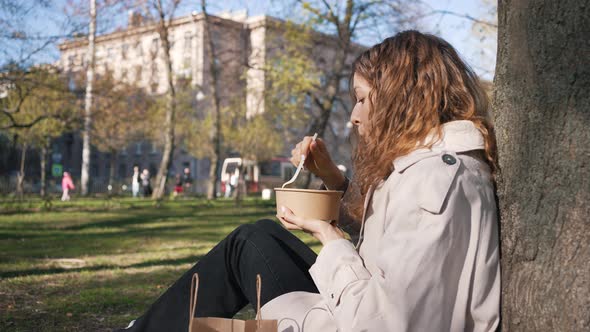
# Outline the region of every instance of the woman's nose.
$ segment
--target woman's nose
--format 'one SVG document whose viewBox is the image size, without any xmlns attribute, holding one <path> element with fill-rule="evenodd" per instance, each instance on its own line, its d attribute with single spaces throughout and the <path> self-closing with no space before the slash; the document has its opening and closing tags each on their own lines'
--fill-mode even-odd
<svg viewBox="0 0 590 332">
<path fill-rule="evenodd" d="M 359 112 L 357 108 L 355 107 L 352 112 L 350 122 L 354 125 L 359 126 L 361 122 L 360 121 Z"/>
</svg>

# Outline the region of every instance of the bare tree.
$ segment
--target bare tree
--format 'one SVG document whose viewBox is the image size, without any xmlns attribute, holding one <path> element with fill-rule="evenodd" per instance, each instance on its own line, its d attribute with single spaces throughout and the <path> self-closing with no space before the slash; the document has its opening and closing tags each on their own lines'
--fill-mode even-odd
<svg viewBox="0 0 590 332">
<path fill-rule="evenodd" d="M 501 217 L 502 269 L 502 329 L 506 331 L 587 331 L 590 327 L 590 170 L 588 163 L 590 159 L 590 96 L 587 89 L 590 85 L 589 44 L 588 39 L 590 8 L 586 2 L 574 0 L 555 1 L 547 0 L 499 1 L 498 59 L 496 70 L 494 104 L 501 173 L 498 185 Z"/>
<path fill-rule="evenodd" d="M 92 119 L 92 98 L 95 67 L 95 48 L 96 26 L 96 0 L 90 0 L 90 9 L 89 13 L 90 17 L 88 39 L 87 60 L 88 68 L 87 66 L 86 83 L 85 106 L 84 118 L 83 137 L 82 164 L 81 173 L 81 195 L 87 195 L 88 193 L 89 174 L 91 153 L 90 154 L 91 146 L 90 146 Z"/>
<path fill-rule="evenodd" d="M 215 47 L 211 32 L 211 23 L 207 12 L 205 0 L 201 0 L 201 9 L 205 19 L 203 20 L 205 47 L 207 55 L 211 78 L 210 90 L 213 100 L 213 111 L 215 115 L 213 130 L 210 137 L 214 147 L 214 152 L 210 158 L 210 163 L 209 180 L 207 190 L 207 199 L 215 199 L 217 195 L 217 189 L 216 185 L 219 180 L 221 147 L 221 137 L 222 133 L 221 128 L 221 117 L 220 100 L 217 88 L 218 86 L 218 69 L 216 63 Z"/>
<path fill-rule="evenodd" d="M 180 2 L 179 0 L 172 0 L 167 9 L 163 5 L 162 0 L 154 0 L 153 2 L 157 15 L 157 30 L 162 44 L 163 58 L 168 87 L 166 94 L 166 111 L 163 129 L 165 134 L 163 155 L 156 178 L 154 189 L 152 196 L 155 199 L 160 199 L 164 196 L 167 178 L 175 147 L 175 129 L 176 95 L 171 57 L 170 54 L 171 46 L 169 36 L 170 23 L 173 17 L 175 11 Z"/>
<path fill-rule="evenodd" d="M 311 24 L 315 30 L 335 35 L 335 39 L 331 40 L 326 38 L 311 38 L 314 46 L 322 46 L 326 43 L 330 43 L 334 53 L 324 68 L 325 79 L 317 86 L 308 92 L 319 111 L 318 115 L 312 118 L 312 124 L 309 128 L 308 134 L 318 133 L 319 137 L 323 137 L 328 126 L 332 111 L 343 93 L 340 82 L 350 76 L 350 57 L 358 53 L 362 48 L 352 42 L 360 33 L 364 35 L 379 36 L 384 33 L 390 34 L 412 22 L 412 7 L 408 5 L 409 1 L 398 0 L 376 1 L 355 0 L 337 1 L 308 1 L 296 0 L 302 9 L 311 15 Z"/>
</svg>

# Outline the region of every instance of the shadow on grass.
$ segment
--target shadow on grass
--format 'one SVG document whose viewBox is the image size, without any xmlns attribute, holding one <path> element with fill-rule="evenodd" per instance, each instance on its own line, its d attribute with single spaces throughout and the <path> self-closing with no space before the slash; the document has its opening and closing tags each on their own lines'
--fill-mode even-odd
<svg viewBox="0 0 590 332">
<path fill-rule="evenodd" d="M 181 265 L 191 263 L 196 264 L 203 256 L 192 255 L 186 257 L 171 259 L 150 260 L 139 263 L 124 265 L 109 265 L 109 264 L 75 268 L 59 268 L 37 269 L 18 270 L 16 271 L 0 272 L 0 278 L 5 279 L 26 276 L 53 275 L 55 274 L 79 272 L 84 272 L 119 269 L 153 267 L 151 266 Z"/>
<path fill-rule="evenodd" d="M 193 212 L 186 212 L 186 213 L 170 215 L 166 214 L 143 214 L 131 217 L 118 218 L 117 220 L 108 220 L 83 224 L 79 225 L 73 225 L 62 229 L 68 231 L 73 230 L 81 230 L 89 228 L 112 227 L 120 227 L 138 224 L 145 224 L 154 221 L 163 221 L 173 219 L 196 218 L 209 220 L 218 219 L 224 219 L 230 217 L 237 219 L 240 218 L 247 218 L 256 217 L 261 218 L 268 215 L 268 211 L 261 212 L 241 213 L 197 214 Z M 235 223 L 238 221 L 230 221 L 227 223 Z"/>
</svg>

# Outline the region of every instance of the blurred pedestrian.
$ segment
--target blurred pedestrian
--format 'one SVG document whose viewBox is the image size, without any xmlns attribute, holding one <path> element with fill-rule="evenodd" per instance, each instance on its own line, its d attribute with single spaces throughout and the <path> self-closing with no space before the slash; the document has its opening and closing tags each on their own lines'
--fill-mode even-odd
<svg viewBox="0 0 590 332">
<path fill-rule="evenodd" d="M 138 197 L 140 189 L 141 183 L 141 177 L 138 166 L 134 166 L 133 168 L 132 185 L 132 191 L 133 197 Z"/>
<path fill-rule="evenodd" d="M 239 170 L 240 169 L 236 168 L 231 176 L 230 175 L 229 182 L 229 191 L 226 190 L 225 197 L 227 198 L 231 197 L 234 193 L 237 187 L 239 178 Z"/>
<path fill-rule="evenodd" d="M 151 196 L 152 192 L 152 190 L 150 180 L 150 175 L 149 170 L 145 169 L 142 171 L 141 178 L 141 182 L 143 193 L 143 197 L 147 197 Z"/>
<path fill-rule="evenodd" d="M 62 192 L 63 192 L 61 200 L 64 201 L 69 201 L 70 199 L 69 191 L 75 189 L 75 187 L 73 181 L 69 172 L 65 172 L 63 173 L 62 184 Z"/>
<path fill-rule="evenodd" d="M 174 198 L 182 194 L 183 192 L 183 180 L 180 174 L 177 174 L 175 177 L 175 185 L 173 195 Z"/>
<path fill-rule="evenodd" d="M 193 180 L 191 174 L 190 170 L 187 166 L 185 169 L 184 167 L 184 172 L 182 178 L 182 184 L 184 187 L 184 192 L 185 190 L 188 194 L 189 193 L 192 185 Z"/>
</svg>

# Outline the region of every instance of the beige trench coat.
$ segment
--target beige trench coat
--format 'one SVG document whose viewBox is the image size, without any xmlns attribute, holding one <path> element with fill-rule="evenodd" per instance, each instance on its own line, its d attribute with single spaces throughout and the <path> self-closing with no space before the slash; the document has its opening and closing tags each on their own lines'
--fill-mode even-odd
<svg viewBox="0 0 590 332">
<path fill-rule="evenodd" d="M 499 321 L 500 278 L 497 218 L 492 181 L 488 166 L 464 152 L 484 149 L 483 137 L 471 121 L 455 121 L 443 125 L 443 138 L 430 149 L 417 150 L 393 161 L 395 172 L 367 195 L 359 248 L 346 239 L 332 241 L 323 247 L 310 273 L 320 293 L 292 292 L 269 301 L 261 310 L 263 319 L 279 319 L 279 331 L 299 332 L 326 331 L 494 331 Z"/>
</svg>

